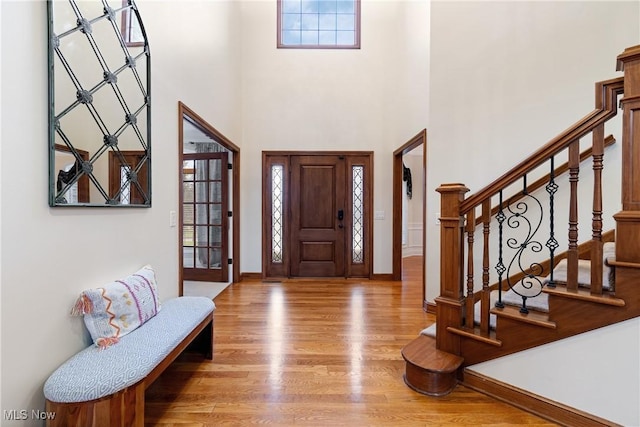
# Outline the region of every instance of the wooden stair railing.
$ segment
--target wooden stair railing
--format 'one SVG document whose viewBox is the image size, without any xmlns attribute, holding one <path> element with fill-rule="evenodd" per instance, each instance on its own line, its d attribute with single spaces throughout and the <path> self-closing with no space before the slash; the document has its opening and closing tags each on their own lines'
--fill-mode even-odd
<svg viewBox="0 0 640 427">
<path fill-rule="evenodd" d="M 640 120 L 640 45 L 625 50 L 618 58 L 618 70 L 624 70 L 624 77 L 596 83 L 595 109 L 579 121 L 490 184 L 469 197 L 464 196 L 469 190 L 462 184 L 444 184 L 437 189 L 441 196 L 441 293 L 436 299 L 436 349 L 464 357 L 463 366 L 507 354 L 603 326 L 607 317 L 613 322 L 640 315 L 640 194 L 640 127 L 631 124 Z M 535 261 L 521 270 L 519 280 L 538 280 L 533 276 L 551 273 L 546 283 L 540 282 L 540 291 L 549 294 L 550 314 L 527 314 L 526 297 L 519 312 L 501 304 L 502 284 L 513 276 L 509 271 L 514 261 L 502 259 L 502 246 L 491 252 L 493 227 L 498 223 L 500 245 L 504 245 L 502 233 L 503 222 L 507 221 L 505 210 L 522 203 L 521 198 L 546 190 L 550 199 L 551 219 L 553 214 L 558 175 L 568 173 L 568 195 L 561 198 L 568 210 L 567 248 L 563 255 L 554 254 L 559 247 L 555 225 L 550 219 L 547 242 L 536 242 L 536 252 L 540 252 L 545 245 L 549 252 L 547 267 Z M 623 210 L 613 216 L 616 222 L 616 260 L 609 263 L 616 268 L 615 290 L 603 288 L 603 245 L 609 238 L 603 235 L 603 162 L 605 146 L 615 142 L 612 137 L 605 138 L 605 124 L 617 114 L 618 99 L 624 92 L 624 98 L 619 102 L 623 110 L 622 177 L 622 192 Z M 580 163 L 588 157 L 592 158 L 593 191 L 591 229 L 586 258 L 591 260 L 591 278 L 589 291 L 578 286 L 578 260 L 585 257 L 585 246 L 578 246 L 578 191 Z M 500 324 L 505 325 L 508 336 L 513 337 L 517 324 L 529 324 L 523 334 L 535 327 L 548 331 L 529 335 L 522 343 L 505 345 L 501 340 Z M 579 326 L 571 325 L 573 315 L 586 309 L 601 310 L 601 314 Z M 560 283 L 554 278 L 551 266 L 564 257 L 567 264 L 566 278 Z M 551 165 L 549 175 L 527 185 L 527 176 L 541 175 L 538 168 L 547 162 Z M 580 139 L 592 133 L 592 146 L 587 152 L 580 153 Z M 503 192 L 510 191 L 520 180 L 522 184 L 522 192 L 503 201 Z M 557 169 L 553 161 L 561 152 L 567 152 L 568 162 Z M 527 238 L 522 241 L 506 240 L 517 251 L 533 242 Z M 490 307 L 490 292 L 498 287 L 499 293 L 497 307 Z M 499 285 L 490 285 L 492 267 L 497 271 Z M 490 326 L 490 314 L 499 316 L 495 331 Z M 524 221 L 520 212 L 511 212 L 512 218 Z M 492 347 L 491 351 L 482 350 L 480 357 L 472 353 L 488 346 Z M 477 275 L 481 276 L 481 291 L 477 290 Z M 479 320 L 475 309 L 476 301 L 480 306 Z M 479 228 L 482 237 L 475 239 Z M 499 197 L 498 208 L 492 206 Z"/>
<path fill-rule="evenodd" d="M 624 77 L 596 83 L 596 109 L 484 189 L 465 199 L 468 188 L 462 184 L 443 184 L 437 190 L 441 195 L 440 294 L 436 299 L 436 339 L 422 334 L 402 350 L 407 368 L 405 380 L 410 387 L 424 394 L 443 395 L 454 389 L 457 380 L 478 391 L 492 393 L 483 382 L 465 379 L 465 367 L 640 316 L 640 155 L 640 49 L 639 45 L 627 49 L 619 55 L 617 69 L 624 72 Z M 511 275 L 504 263 L 502 250 L 492 253 L 492 225 L 506 221 L 504 208 L 521 202 L 521 197 L 527 197 L 545 187 L 550 199 L 549 210 L 553 212 L 557 175 L 568 173 L 568 195 L 559 199 L 568 204 L 567 250 L 559 254 L 553 219 L 549 226 L 549 238 L 545 244 L 550 253 L 548 259 L 523 267 L 519 274 Z M 616 115 L 617 99 L 622 93 L 622 179 L 621 183 L 622 211 L 613 215 L 617 229 L 603 233 L 603 207 L 602 178 L 605 143 L 605 123 Z M 504 284 L 534 278 L 536 273 L 550 276 L 543 290 L 548 299 L 548 312 L 527 311 L 525 297 L 521 309 L 504 304 L 491 307 L 491 291 L 501 294 L 506 288 Z M 577 192 L 580 164 L 586 156 L 593 159 L 593 195 L 591 215 L 591 239 L 578 246 L 578 213 Z M 615 259 L 607 262 L 615 271 L 615 286 L 603 286 L 603 245 L 615 239 Z M 569 411 L 563 415 L 567 424 L 600 425 L 600 418 Z M 588 290 L 578 285 L 578 259 L 590 260 L 590 281 Z M 527 175 L 547 161 L 551 164 L 549 176 L 527 185 Z M 541 409 L 539 404 L 537 414 L 561 421 L 555 404 Z M 553 270 L 559 260 L 567 263 L 565 283 L 560 283 Z M 591 149 L 581 155 L 579 151 L 579 139 L 590 133 L 593 139 Z M 503 201 L 503 191 L 513 191 L 511 186 L 522 179 L 522 193 Z M 566 150 L 569 162 L 559 168 L 554 168 L 554 157 Z M 498 282 L 490 285 L 492 264 L 500 271 Z M 476 290 L 476 275 L 481 276 L 481 290 Z M 498 209 L 492 209 L 494 197 L 499 198 Z M 481 244 L 476 245 L 476 235 L 479 231 Z"/>
<path fill-rule="evenodd" d="M 504 210 L 523 203 L 521 199 L 546 186 L 551 200 L 557 190 L 556 175 L 569 171 L 569 221 L 567 258 L 568 262 L 567 282 L 569 292 L 578 290 L 578 206 L 577 199 L 579 164 L 589 155 L 593 158 L 594 186 L 592 237 L 596 243 L 591 245 L 591 259 L 602 258 L 602 162 L 605 144 L 604 131 L 606 122 L 617 114 L 617 97 L 623 92 L 624 78 L 618 78 L 596 83 L 596 109 L 495 181 L 468 198 L 464 196 L 468 190 L 463 184 L 449 184 L 441 186 L 438 190 L 441 194 L 441 295 L 436 299 L 437 327 L 436 340 L 438 349 L 460 355 L 460 335 L 451 331 L 465 328 L 469 334 L 475 327 L 474 307 L 476 300 L 480 300 L 479 336 L 490 339 L 489 315 L 492 308 L 489 304 L 491 263 L 494 265 L 501 284 L 505 272 L 509 275 L 513 261 L 505 265 L 502 252 L 503 245 L 502 236 L 503 222 L 507 220 Z M 475 266 L 476 262 L 475 235 L 477 223 L 482 228 L 482 242 L 478 257 L 482 259 L 482 289 L 479 299 L 475 294 Z M 543 177 L 528 186 L 526 178 L 546 162 L 550 163 L 549 178 Z M 500 246 L 497 254 L 490 256 L 491 227 L 499 223 Z M 558 245 L 552 223 L 546 245 L 550 250 L 551 265 Z M 602 270 L 596 267 L 592 284 L 591 293 L 602 293 Z M 579 148 L 579 139 L 590 133 L 594 134 L 591 148 L 581 155 Z M 504 201 L 502 193 L 522 179 L 522 192 Z M 567 164 L 554 168 L 554 158 L 566 149 L 569 153 Z M 493 197 L 499 197 L 498 208 L 492 208 Z M 515 212 L 511 216 L 520 217 L 520 213 Z M 543 246 L 538 243 L 538 253 Z M 497 304 L 501 306 L 501 295 Z"/>
</svg>

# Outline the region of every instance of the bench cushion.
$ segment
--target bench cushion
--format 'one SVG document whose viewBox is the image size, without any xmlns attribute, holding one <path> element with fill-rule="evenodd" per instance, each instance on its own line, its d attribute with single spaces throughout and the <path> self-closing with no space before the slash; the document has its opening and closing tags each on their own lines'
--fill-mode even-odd
<svg viewBox="0 0 640 427">
<path fill-rule="evenodd" d="M 119 344 L 103 349 L 92 345 L 73 356 L 57 369 L 46 381 L 44 387 L 45 398 L 53 402 L 83 402 L 108 396 L 137 383 L 143 379 L 215 309 L 214 301 L 205 297 L 191 297 L 183 296 L 163 302 L 161 311 L 142 326 L 121 338 Z"/>
</svg>

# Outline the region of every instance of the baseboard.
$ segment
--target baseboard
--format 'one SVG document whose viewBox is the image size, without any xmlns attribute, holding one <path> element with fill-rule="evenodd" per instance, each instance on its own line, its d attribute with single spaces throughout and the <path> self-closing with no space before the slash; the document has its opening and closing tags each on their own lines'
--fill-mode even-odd
<svg viewBox="0 0 640 427">
<path fill-rule="evenodd" d="M 554 401 L 470 370 L 466 368 L 463 374 L 462 385 L 540 417 L 564 426 L 582 426 L 586 427 L 595 426 L 620 426 L 620 425 Z"/>
<path fill-rule="evenodd" d="M 436 304 L 425 300 L 424 302 L 423 300 L 423 309 L 428 313 L 436 315 Z"/>
<path fill-rule="evenodd" d="M 365 278 L 361 278 L 355 277 L 351 278 L 335 277 L 322 278 L 306 277 L 291 278 L 283 277 L 270 277 L 264 278 L 261 272 L 244 272 L 240 274 L 240 281 L 256 281 L 271 282 L 300 281 L 316 281 L 320 280 L 331 281 L 355 281 L 368 280 Z M 392 281 L 392 274 L 373 274 L 369 280 L 386 281 Z"/>
<path fill-rule="evenodd" d="M 374 274 L 376 273 L 372 274 L 370 280 L 383 281 L 393 281 L 393 274 L 389 273 L 390 274 L 382 273 Z"/>
<path fill-rule="evenodd" d="M 262 273 L 260 272 L 242 272 L 240 275 L 240 281 L 245 281 L 243 280 L 252 281 L 258 281 L 262 280 Z"/>
</svg>

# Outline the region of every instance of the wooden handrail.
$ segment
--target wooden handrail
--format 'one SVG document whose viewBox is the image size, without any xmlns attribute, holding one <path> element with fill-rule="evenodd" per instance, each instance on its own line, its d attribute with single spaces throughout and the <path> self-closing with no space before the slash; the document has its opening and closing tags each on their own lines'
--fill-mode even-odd
<svg viewBox="0 0 640 427">
<path fill-rule="evenodd" d="M 617 261 L 613 260 L 611 261 L 607 261 L 607 264 L 613 267 L 623 267 L 627 268 L 640 269 L 640 263 L 627 262 L 621 261 Z"/>
<path fill-rule="evenodd" d="M 596 83 L 596 109 L 553 139 L 513 168 L 490 184 L 464 200 L 460 207 L 460 214 L 463 215 L 481 204 L 485 199 L 489 198 L 515 182 L 528 172 L 534 169 L 554 155 L 567 148 L 572 142 L 576 141 L 617 114 L 617 96 L 623 93 L 624 81 L 623 77 Z"/>
<path fill-rule="evenodd" d="M 550 172 L 526 187 L 526 192 L 531 193 L 547 184 L 550 180 Z M 525 196 L 524 192 L 520 192 L 507 199 L 504 203 L 505 206 L 511 205 Z M 568 162 L 565 163 L 554 169 L 554 176 L 557 177 L 564 173 L 568 170 Z M 589 147 L 580 154 L 580 163 L 592 156 L 593 147 Z M 616 139 L 613 135 L 609 135 L 605 140 L 605 147 L 608 147 L 616 143 Z M 495 216 L 499 210 L 499 206 L 494 206 L 491 210 L 491 216 Z M 476 218 L 476 227 L 482 223 L 482 218 Z"/>
</svg>

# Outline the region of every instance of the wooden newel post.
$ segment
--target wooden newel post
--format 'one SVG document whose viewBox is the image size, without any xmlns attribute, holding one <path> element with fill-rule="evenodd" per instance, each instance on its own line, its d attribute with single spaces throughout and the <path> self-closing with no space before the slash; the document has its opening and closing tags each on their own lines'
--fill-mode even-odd
<svg viewBox="0 0 640 427">
<path fill-rule="evenodd" d="M 446 331 L 449 326 L 458 327 L 462 326 L 463 297 L 463 276 L 464 272 L 463 253 L 464 249 L 463 242 L 464 217 L 460 215 L 460 206 L 464 198 L 464 194 L 470 190 L 462 184 L 443 184 L 437 190 L 441 195 L 440 240 L 440 294 L 435 300 L 436 304 L 437 326 L 436 345 L 438 349 L 454 354 L 460 354 L 460 337 Z"/>
<path fill-rule="evenodd" d="M 626 49 L 617 59 L 617 69 L 624 72 L 624 94 L 621 102 L 623 111 L 622 160 L 622 211 L 614 216 L 617 224 L 616 231 L 616 261 L 640 263 L 640 126 L 637 125 L 640 121 L 640 45 Z"/>
</svg>

